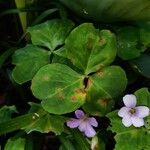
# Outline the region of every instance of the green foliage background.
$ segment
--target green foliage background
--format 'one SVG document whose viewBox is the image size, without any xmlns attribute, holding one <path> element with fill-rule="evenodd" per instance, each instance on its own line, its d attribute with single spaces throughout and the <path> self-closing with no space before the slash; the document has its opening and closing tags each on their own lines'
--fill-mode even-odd
<svg viewBox="0 0 150 150">
<path fill-rule="evenodd" d="M 0 55 L 0 81 L 1 85 L 0 96 L 1 99 L 0 104 L 0 134 L 2 138 L 2 148 L 6 150 L 19 148 L 21 150 L 37 150 L 44 146 L 48 149 L 73 150 L 77 150 L 102 149 L 109 149 L 122 150 L 127 149 L 146 150 L 150 150 L 150 117 L 145 118 L 145 126 L 140 128 L 130 127 L 128 128 L 124 127 L 117 113 L 122 106 L 122 97 L 126 94 L 134 93 L 137 98 L 137 105 L 150 107 L 150 95 L 149 91 L 150 83 L 150 54 L 149 50 L 150 44 L 150 0 L 140 0 L 122 1 L 112 0 L 106 1 L 102 0 L 84 1 L 74 0 L 70 1 L 66 0 L 43 1 L 39 0 L 17 0 L 9 2 L 1 0 L 0 4 L 8 6 L 8 9 L 4 9 L 0 14 L 1 21 L 0 26 L 1 30 L 5 27 L 5 23 L 9 26 L 9 21 L 13 20 L 14 24 L 9 27 L 14 31 L 11 34 L 7 29 L 2 32 L 0 43 L 1 48 Z M 76 129 L 69 129 L 65 123 L 68 119 L 74 117 L 73 112 L 77 109 L 83 109 L 87 115 L 95 116 L 99 124 L 96 136 L 91 139 L 87 139 L 83 134 Z M 48 141 L 55 141 L 48 144 L 47 140 L 49 136 L 53 138 Z M 7 19 L 6 15 L 12 19 Z"/>
</svg>

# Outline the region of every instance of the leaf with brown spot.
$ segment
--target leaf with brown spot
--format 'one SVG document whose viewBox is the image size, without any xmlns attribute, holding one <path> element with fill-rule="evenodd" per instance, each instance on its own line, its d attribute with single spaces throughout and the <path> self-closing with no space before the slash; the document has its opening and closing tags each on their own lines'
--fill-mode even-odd
<svg viewBox="0 0 150 150">
<path fill-rule="evenodd" d="M 58 99 L 63 100 L 64 100 L 64 96 L 62 92 L 59 92 L 58 97 Z"/>
<path fill-rule="evenodd" d="M 101 77 L 104 75 L 104 72 L 101 70 L 97 72 L 97 75 Z"/>
<path fill-rule="evenodd" d="M 49 81 L 50 79 L 48 75 L 46 75 L 43 77 L 43 81 Z"/>
<path fill-rule="evenodd" d="M 127 84 L 127 81 L 125 73 L 120 67 L 116 66 L 110 66 L 101 70 L 101 75 L 99 72 L 91 76 L 89 81 L 90 84 L 87 86 L 85 90 L 87 91 L 86 102 L 83 107 L 85 111 L 86 111 L 94 115 L 102 116 L 109 112 L 111 109 L 113 105 L 115 98 L 119 96 L 124 91 Z"/>
<path fill-rule="evenodd" d="M 102 96 L 102 98 L 98 100 L 98 104 L 103 107 L 107 107 L 108 105 L 110 100 L 106 98 L 103 98 Z"/>
<path fill-rule="evenodd" d="M 86 93 L 84 89 L 76 89 L 75 92 L 77 94 L 83 94 L 84 95 Z"/>
<path fill-rule="evenodd" d="M 116 41 L 115 35 L 109 31 L 107 30 L 102 30 L 100 31 L 96 29 L 95 28 L 91 23 L 86 23 L 82 24 L 76 28 L 71 32 L 66 40 L 65 45 L 66 52 L 68 59 L 70 59 L 73 64 L 80 69 L 87 75 L 93 72 L 95 72 L 102 68 L 100 67 L 102 66 L 106 66 L 113 62 L 113 61 L 115 58 L 117 50 Z"/>
<path fill-rule="evenodd" d="M 59 64 L 50 64 L 41 68 L 35 76 L 32 81 L 32 87 L 31 85 L 32 92 L 36 98 L 43 100 L 42 101 L 42 107 L 47 111 L 50 113 L 55 114 L 63 114 L 74 111 L 75 110 L 84 104 L 85 100 L 86 94 L 84 90 L 84 86 L 83 83 L 84 77 L 65 65 Z M 42 80 L 45 75 L 47 76 L 47 74 L 50 80 L 46 81 Z"/>
<path fill-rule="evenodd" d="M 71 99 L 74 103 L 77 99 L 75 96 L 72 96 Z"/>
<path fill-rule="evenodd" d="M 99 42 L 100 44 L 101 45 L 105 45 L 107 42 L 105 38 L 100 38 Z"/>
</svg>

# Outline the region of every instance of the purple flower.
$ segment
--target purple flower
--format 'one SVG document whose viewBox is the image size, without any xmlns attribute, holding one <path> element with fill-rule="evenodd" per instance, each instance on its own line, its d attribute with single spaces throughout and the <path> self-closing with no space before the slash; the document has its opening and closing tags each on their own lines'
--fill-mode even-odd
<svg viewBox="0 0 150 150">
<path fill-rule="evenodd" d="M 136 108 L 136 96 L 131 94 L 132 95 L 126 95 L 123 97 L 123 101 L 125 105 L 125 107 L 123 107 L 119 110 L 118 114 L 121 118 L 122 116 L 122 123 L 123 123 L 125 127 L 130 127 L 133 123 L 133 126 L 138 127 L 140 127 L 144 125 L 144 119 L 142 119 L 149 115 L 149 108 L 145 106 L 137 106 Z"/>
<path fill-rule="evenodd" d="M 76 110 L 75 113 L 75 117 L 76 115 L 77 119 L 73 118 L 71 120 L 67 121 L 67 126 L 71 128 L 75 128 L 79 127 L 78 128 L 81 132 L 85 132 L 83 133 L 88 137 L 94 137 L 96 133 L 92 126 L 97 127 L 98 125 L 98 123 L 94 117 L 88 117 L 88 116 L 84 114 L 84 112 L 80 110 Z"/>
</svg>

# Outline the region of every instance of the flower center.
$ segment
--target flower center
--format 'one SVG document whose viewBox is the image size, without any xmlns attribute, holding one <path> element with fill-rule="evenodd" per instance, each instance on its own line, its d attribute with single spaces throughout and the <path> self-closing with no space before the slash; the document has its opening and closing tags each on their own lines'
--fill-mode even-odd
<svg viewBox="0 0 150 150">
<path fill-rule="evenodd" d="M 88 116 L 86 115 L 81 119 L 84 121 L 86 121 L 88 118 Z"/>
<path fill-rule="evenodd" d="M 135 108 L 131 108 L 130 111 L 131 115 L 132 114 L 136 113 L 136 109 Z"/>
</svg>

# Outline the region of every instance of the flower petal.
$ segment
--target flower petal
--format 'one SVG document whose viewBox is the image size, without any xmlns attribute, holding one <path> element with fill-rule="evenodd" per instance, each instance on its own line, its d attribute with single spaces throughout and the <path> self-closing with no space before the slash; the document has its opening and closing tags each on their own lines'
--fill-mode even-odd
<svg viewBox="0 0 150 150">
<path fill-rule="evenodd" d="M 82 110 L 77 110 L 76 109 L 75 114 L 78 119 L 83 118 L 85 114 L 84 113 Z"/>
<path fill-rule="evenodd" d="M 141 118 L 135 117 L 137 116 L 132 116 L 131 118 L 132 124 L 136 127 L 140 127 L 144 125 L 144 120 Z"/>
<path fill-rule="evenodd" d="M 97 120 L 93 117 L 92 117 L 88 118 L 88 120 L 89 124 L 95 127 L 99 126 L 98 125 L 98 124 Z"/>
<path fill-rule="evenodd" d="M 85 132 L 84 132 L 86 136 L 90 138 L 95 136 L 96 133 L 92 126 L 89 124 L 87 124 Z"/>
<path fill-rule="evenodd" d="M 136 110 L 136 116 L 140 118 L 143 118 L 149 115 L 149 111 L 150 111 L 148 107 L 144 106 L 139 106 L 135 108 Z"/>
<path fill-rule="evenodd" d="M 79 126 L 81 122 L 79 119 L 72 119 L 68 121 L 67 122 L 67 126 L 71 128 L 75 128 Z"/>
<path fill-rule="evenodd" d="M 81 132 L 84 132 L 86 129 L 86 127 L 88 123 L 87 121 L 82 121 L 79 126 L 80 127 L 78 127 Z"/>
<path fill-rule="evenodd" d="M 130 108 L 126 107 L 122 107 L 118 112 L 118 116 L 122 117 L 126 116 L 130 116 L 129 110 L 130 112 Z"/>
<path fill-rule="evenodd" d="M 130 108 L 134 108 L 136 105 L 136 96 L 132 94 L 128 95 L 126 95 L 123 97 L 123 101 L 126 107 Z"/>
<path fill-rule="evenodd" d="M 130 127 L 132 125 L 131 118 L 129 116 L 125 116 L 124 118 L 123 116 L 122 122 L 125 127 Z"/>
</svg>

